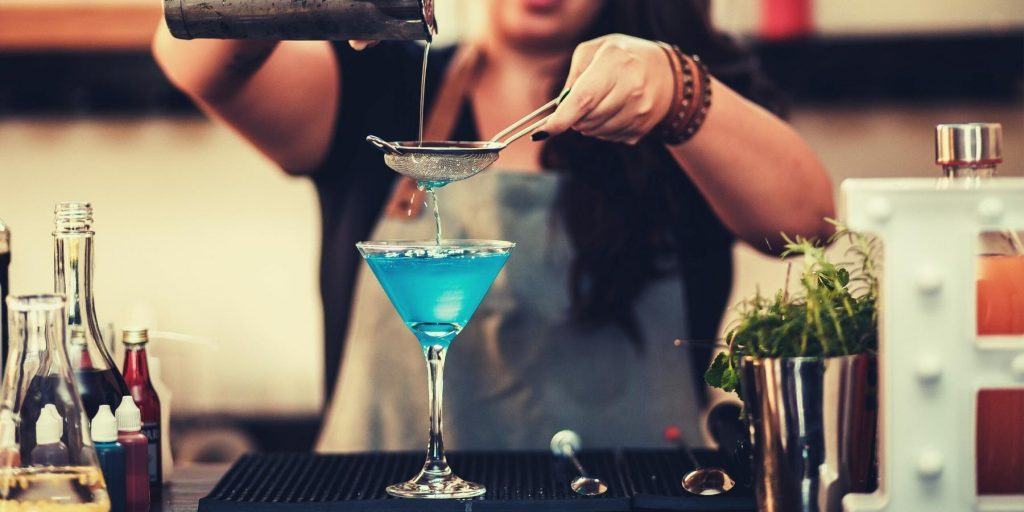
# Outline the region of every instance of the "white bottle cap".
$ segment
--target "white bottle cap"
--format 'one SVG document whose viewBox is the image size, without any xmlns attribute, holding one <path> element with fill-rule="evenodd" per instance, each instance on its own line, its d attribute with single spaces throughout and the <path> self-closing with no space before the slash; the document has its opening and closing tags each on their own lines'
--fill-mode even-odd
<svg viewBox="0 0 1024 512">
<path fill-rule="evenodd" d="M 141 412 L 131 396 L 124 396 L 121 403 L 116 410 L 117 427 L 119 431 L 126 432 L 133 432 L 141 430 Z"/>
<path fill-rule="evenodd" d="M 36 430 L 36 445 L 54 444 L 60 442 L 63 428 L 63 420 L 56 411 L 55 407 L 51 404 L 47 404 L 41 412 L 35 426 Z M 49 412 L 51 407 L 54 412 Z"/>
<path fill-rule="evenodd" d="M 91 422 L 91 437 L 94 442 L 112 442 L 117 440 L 118 427 L 117 420 L 111 410 L 109 405 L 101 405 L 96 415 Z"/>
<path fill-rule="evenodd" d="M 0 434 L 0 448 L 6 448 L 17 447 L 15 432 L 16 428 L 13 418 L 13 413 L 8 409 L 4 409 L 0 414 L 0 430 L 2 430 L 2 434 Z"/>
<path fill-rule="evenodd" d="M 52 417 L 58 421 L 59 425 L 59 437 L 63 437 L 64 429 L 63 419 L 53 404 L 45 404 L 43 411 L 49 413 Z"/>
</svg>

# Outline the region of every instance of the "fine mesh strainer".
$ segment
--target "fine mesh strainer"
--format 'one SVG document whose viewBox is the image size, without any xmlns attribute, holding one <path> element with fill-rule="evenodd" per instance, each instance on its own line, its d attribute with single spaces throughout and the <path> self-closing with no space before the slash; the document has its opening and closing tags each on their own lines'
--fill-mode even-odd
<svg viewBox="0 0 1024 512">
<path fill-rule="evenodd" d="M 497 134 L 490 141 L 407 141 L 389 142 L 371 134 L 366 140 L 381 149 L 385 154 L 384 158 L 387 166 L 399 173 L 415 180 L 428 188 L 435 188 L 451 182 L 466 179 L 482 171 L 495 162 L 501 150 L 512 142 L 537 129 L 547 120 L 547 116 L 518 131 L 515 131 L 545 112 L 556 107 L 568 93 L 568 88 L 559 97 L 547 103 L 514 123 Z"/>
</svg>

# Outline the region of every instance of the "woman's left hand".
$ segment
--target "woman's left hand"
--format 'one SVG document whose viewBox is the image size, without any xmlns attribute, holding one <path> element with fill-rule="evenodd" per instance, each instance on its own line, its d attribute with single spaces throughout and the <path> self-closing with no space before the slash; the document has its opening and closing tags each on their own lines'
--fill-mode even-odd
<svg viewBox="0 0 1024 512">
<path fill-rule="evenodd" d="M 575 49 L 566 85 L 571 91 L 541 129 L 552 136 L 573 128 L 584 135 L 612 141 L 634 144 L 655 127 L 669 111 L 673 95 L 674 79 L 669 60 L 663 49 L 654 42 L 621 34 L 610 34 L 581 44 Z"/>
</svg>

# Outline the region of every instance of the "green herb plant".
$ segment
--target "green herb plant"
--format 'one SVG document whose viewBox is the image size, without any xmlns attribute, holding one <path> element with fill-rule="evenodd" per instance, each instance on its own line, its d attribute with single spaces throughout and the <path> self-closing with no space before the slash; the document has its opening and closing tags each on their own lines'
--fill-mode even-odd
<svg viewBox="0 0 1024 512">
<path fill-rule="evenodd" d="M 877 240 L 866 235 L 853 232 L 830 220 L 837 228 L 837 232 L 824 243 L 799 237 L 792 239 L 783 234 L 786 245 L 782 257 L 801 257 L 803 270 L 799 277 L 799 290 L 792 294 L 787 289 L 792 262 L 787 273 L 787 286 L 768 298 L 758 291 L 754 296 L 739 303 L 736 308 L 739 317 L 725 335 L 726 350 L 718 354 L 705 374 L 705 380 L 709 385 L 734 392 L 739 384 L 739 364 L 743 358 L 828 357 L 877 352 L 877 305 L 878 294 L 877 259 L 879 248 Z M 851 246 L 845 255 L 853 261 L 833 263 L 826 257 L 826 247 L 839 239 L 847 239 Z"/>
</svg>

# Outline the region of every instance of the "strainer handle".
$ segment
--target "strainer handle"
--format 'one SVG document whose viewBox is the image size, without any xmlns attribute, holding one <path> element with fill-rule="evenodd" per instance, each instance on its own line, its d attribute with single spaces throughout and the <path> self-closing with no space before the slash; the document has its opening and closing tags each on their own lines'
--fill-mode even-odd
<svg viewBox="0 0 1024 512">
<path fill-rule="evenodd" d="M 550 114 L 542 119 L 519 131 L 507 139 L 503 140 L 503 138 L 550 109 L 557 107 L 560 103 L 569 93 L 570 89 L 566 88 L 559 96 L 518 120 L 500 132 L 490 139 L 491 142 L 498 142 L 506 145 L 531 132 L 542 126 L 545 121 L 550 117 Z"/>
<path fill-rule="evenodd" d="M 402 155 L 403 153 L 394 145 L 384 140 L 379 137 L 372 135 L 366 136 L 366 140 L 375 146 L 387 153 Z"/>
</svg>

